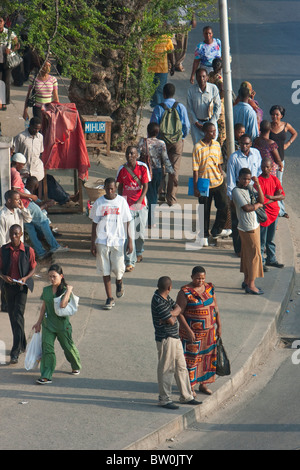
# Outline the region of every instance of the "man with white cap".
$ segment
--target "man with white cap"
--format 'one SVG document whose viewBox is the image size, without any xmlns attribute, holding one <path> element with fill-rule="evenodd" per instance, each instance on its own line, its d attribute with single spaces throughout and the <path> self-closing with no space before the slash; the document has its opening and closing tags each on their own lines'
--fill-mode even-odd
<svg viewBox="0 0 300 470">
<path fill-rule="evenodd" d="M 32 217 L 32 222 L 25 224 L 25 229 L 29 236 L 38 258 L 43 259 L 52 253 L 59 252 L 65 252 L 69 251 L 69 248 L 58 244 L 50 228 L 48 217 L 45 215 L 36 202 L 38 198 L 36 195 L 26 190 L 20 174 L 26 162 L 25 156 L 20 153 L 17 153 L 12 156 L 11 169 L 11 188 L 19 193 L 24 206 L 24 207 L 28 209 Z M 41 231 L 50 247 L 50 254 L 45 250 L 37 235 L 37 231 Z"/>
</svg>

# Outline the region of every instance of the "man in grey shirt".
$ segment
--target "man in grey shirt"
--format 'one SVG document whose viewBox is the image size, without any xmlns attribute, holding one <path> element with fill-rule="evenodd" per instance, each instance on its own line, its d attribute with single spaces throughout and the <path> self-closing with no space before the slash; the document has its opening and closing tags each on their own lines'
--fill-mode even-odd
<svg viewBox="0 0 300 470">
<path fill-rule="evenodd" d="M 208 82 L 208 74 L 206 69 L 200 67 L 196 73 L 196 77 L 197 83 L 190 87 L 188 91 L 187 102 L 187 108 L 190 115 L 191 127 L 191 133 L 194 145 L 204 137 L 204 133 L 202 129 L 205 122 L 210 122 L 214 124 L 217 131 L 216 140 L 218 136 L 218 127 L 217 122 L 221 112 L 221 102 L 219 92 L 217 86 Z"/>
</svg>

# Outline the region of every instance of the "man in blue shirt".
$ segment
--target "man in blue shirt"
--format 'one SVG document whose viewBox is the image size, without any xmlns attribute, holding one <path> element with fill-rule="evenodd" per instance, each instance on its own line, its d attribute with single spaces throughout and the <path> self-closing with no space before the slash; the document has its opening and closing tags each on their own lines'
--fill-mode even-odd
<svg viewBox="0 0 300 470">
<path fill-rule="evenodd" d="M 250 96 L 249 89 L 245 87 L 241 87 L 239 91 L 239 95 L 240 101 L 233 108 L 233 112 L 234 124 L 240 123 L 244 125 L 246 133 L 250 135 L 252 142 L 259 134 L 257 116 L 252 106 L 248 103 Z"/>
<path fill-rule="evenodd" d="M 177 202 L 176 196 L 178 184 L 178 180 L 183 147 L 184 138 L 190 133 L 190 123 L 186 109 L 184 105 L 179 102 L 176 108 L 177 109 L 182 126 L 182 139 L 175 143 L 166 143 L 168 156 L 174 170 L 174 174 L 169 174 L 166 198 L 168 205 L 171 206 Z M 174 99 L 175 91 L 175 86 L 168 82 L 163 89 L 163 94 L 164 98 L 163 102 L 168 108 L 172 108 L 176 100 Z M 160 125 L 165 109 L 160 105 L 156 105 L 151 116 L 150 122 L 155 122 Z"/>
<path fill-rule="evenodd" d="M 235 253 L 239 255 L 241 248 L 241 244 L 237 228 L 238 222 L 234 205 L 232 201 L 232 191 L 237 183 L 240 169 L 245 168 L 250 168 L 252 176 L 258 177 L 261 173 L 261 163 L 262 159 L 259 151 L 251 146 L 252 142 L 251 138 L 247 133 L 240 137 L 240 148 L 231 155 L 228 161 L 227 168 L 227 194 L 231 200 L 232 237 Z"/>
</svg>

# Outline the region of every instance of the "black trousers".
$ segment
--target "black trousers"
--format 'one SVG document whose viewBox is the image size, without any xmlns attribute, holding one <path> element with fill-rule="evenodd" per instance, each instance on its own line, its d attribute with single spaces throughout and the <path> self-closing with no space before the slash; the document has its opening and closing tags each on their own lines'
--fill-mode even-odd
<svg viewBox="0 0 300 470">
<path fill-rule="evenodd" d="M 7 302 L 8 312 L 12 330 L 13 336 L 13 345 L 11 351 L 11 357 L 18 357 L 20 353 L 25 351 L 27 343 L 25 335 L 24 324 L 24 315 L 27 298 L 27 294 L 28 290 L 27 286 L 20 286 L 16 284 L 11 284 L 5 283 L 4 288 Z"/>
<path fill-rule="evenodd" d="M 214 199 L 215 206 L 217 210 L 216 217 L 215 221 L 211 230 L 212 237 L 218 234 L 223 230 L 227 219 L 228 198 L 227 200 L 226 184 L 224 180 L 221 185 L 217 187 L 209 189 L 209 197 L 199 197 L 199 204 L 204 204 L 204 237 L 208 238 L 209 236 L 210 216 L 212 200 Z"/>
<path fill-rule="evenodd" d="M 0 80 L 4 81 L 5 85 L 6 99 L 6 105 L 10 104 L 10 92 L 11 74 L 11 70 L 6 68 L 4 63 L 0 63 Z"/>
</svg>

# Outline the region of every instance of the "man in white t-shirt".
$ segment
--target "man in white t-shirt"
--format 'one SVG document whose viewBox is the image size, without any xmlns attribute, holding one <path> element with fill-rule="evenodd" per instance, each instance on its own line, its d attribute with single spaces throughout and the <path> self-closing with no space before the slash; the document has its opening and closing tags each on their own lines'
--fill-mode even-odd
<svg viewBox="0 0 300 470">
<path fill-rule="evenodd" d="M 91 252 L 96 258 L 98 274 L 102 274 L 107 298 L 106 302 L 103 308 L 108 310 L 115 306 L 115 302 L 112 296 L 111 277 L 111 273 L 114 273 L 116 277 L 116 296 L 119 298 L 124 295 L 124 288 L 122 279 L 125 271 L 124 252 L 124 248 L 125 240 L 128 239 L 127 252 L 131 253 L 133 248 L 132 239 L 129 229 L 129 222 L 133 219 L 126 199 L 116 194 L 116 183 L 114 178 L 107 178 L 104 183 L 105 195 L 98 198 L 93 205 L 91 210 L 90 217 L 93 221 L 91 239 Z"/>
</svg>

